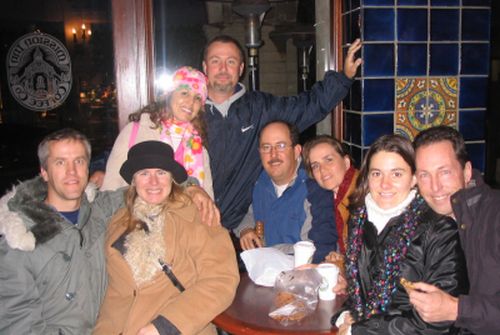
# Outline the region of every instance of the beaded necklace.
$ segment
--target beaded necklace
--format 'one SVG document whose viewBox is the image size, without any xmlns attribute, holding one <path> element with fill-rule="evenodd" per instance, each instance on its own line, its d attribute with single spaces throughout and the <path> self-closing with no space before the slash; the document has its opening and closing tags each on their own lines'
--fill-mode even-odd
<svg viewBox="0 0 500 335">
<path fill-rule="evenodd" d="M 347 272 L 349 284 L 348 291 L 350 297 L 357 315 L 357 319 L 368 319 L 373 315 L 385 312 L 397 287 L 397 281 L 400 275 L 400 267 L 401 263 L 405 258 L 412 239 L 419 223 L 417 219 L 421 213 L 424 200 L 418 193 L 412 202 L 411 202 L 403 213 L 401 223 L 392 229 L 386 239 L 383 262 L 382 267 L 383 271 L 378 272 L 374 279 L 374 285 L 364 298 L 361 297 L 361 287 L 359 275 L 358 259 L 363 245 L 363 235 L 364 229 L 363 225 L 367 222 L 367 210 L 365 205 L 355 212 L 351 218 L 350 223 L 350 228 L 352 231 L 346 254 L 347 264 Z"/>
</svg>

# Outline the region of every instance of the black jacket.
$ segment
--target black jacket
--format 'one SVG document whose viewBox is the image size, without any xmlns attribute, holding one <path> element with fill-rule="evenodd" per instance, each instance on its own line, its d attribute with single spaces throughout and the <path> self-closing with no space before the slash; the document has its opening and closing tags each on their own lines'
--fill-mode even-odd
<svg viewBox="0 0 500 335">
<path fill-rule="evenodd" d="M 323 119 L 345 97 L 352 83 L 343 73 L 328 71 L 323 80 L 315 84 L 310 91 L 291 97 L 278 97 L 258 91 L 245 92 L 241 97 L 229 101 L 230 105 L 227 117 L 223 116 L 212 102 L 208 100 L 205 115 L 208 132 L 208 145 L 215 198 L 216 203 L 221 212 L 222 224 L 229 229 L 233 229 L 237 227 L 251 204 L 253 187 L 262 170 L 258 149 L 260 129 L 269 122 L 276 120 L 284 120 L 296 125 L 301 131 Z"/>
<path fill-rule="evenodd" d="M 480 173 L 474 170 L 473 178 L 466 189 L 462 189 L 452 196 L 452 205 L 459 229 L 460 238 L 465 254 L 470 285 L 469 295 L 459 295 L 458 317 L 455 325 L 468 329 L 475 334 L 500 334 L 500 197 L 500 191 L 492 189 L 484 183 Z"/>
<path fill-rule="evenodd" d="M 465 260 L 460 245 L 456 223 L 450 218 L 436 214 L 424 201 L 418 209 L 418 219 L 419 223 L 405 258 L 400 265 L 400 276 L 412 281 L 421 281 L 435 285 L 455 296 L 467 291 L 467 282 Z M 451 322 L 445 322 L 437 324 L 430 324 L 423 321 L 412 307 L 405 289 L 399 283 L 386 312 L 381 314 L 375 315 L 368 319 L 358 321 L 352 325 L 352 335 L 365 334 L 446 334 L 450 333 Z M 402 223 L 403 214 L 390 220 L 379 236 L 375 227 L 371 222 L 364 223 L 363 244 L 358 260 L 361 285 L 361 296 L 366 297 L 376 273 L 383 265 L 383 254 L 389 241 L 390 232 Z M 351 226 L 348 233 L 352 232 Z"/>
</svg>

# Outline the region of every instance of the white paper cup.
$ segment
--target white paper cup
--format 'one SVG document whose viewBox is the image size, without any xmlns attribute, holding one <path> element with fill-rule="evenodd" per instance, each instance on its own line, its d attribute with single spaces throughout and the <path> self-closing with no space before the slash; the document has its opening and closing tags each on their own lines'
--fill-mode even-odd
<svg viewBox="0 0 500 335">
<path fill-rule="evenodd" d="M 294 244 L 294 262 L 295 267 L 301 266 L 302 265 L 311 263 L 313 255 L 316 249 L 313 243 L 309 241 L 300 241 Z"/>
<path fill-rule="evenodd" d="M 339 271 L 339 269 L 336 265 L 328 263 L 317 265 L 316 269 L 322 277 L 322 282 L 319 288 L 318 294 L 321 300 L 331 300 L 335 299 L 336 295 L 333 291 L 333 289 L 337 283 Z"/>
</svg>

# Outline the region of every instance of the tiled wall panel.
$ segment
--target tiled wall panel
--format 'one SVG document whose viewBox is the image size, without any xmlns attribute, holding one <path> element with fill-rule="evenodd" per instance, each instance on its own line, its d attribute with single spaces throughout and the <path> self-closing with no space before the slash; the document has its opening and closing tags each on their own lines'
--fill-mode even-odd
<svg viewBox="0 0 500 335">
<path fill-rule="evenodd" d="M 485 121 L 489 67 L 491 0 L 343 0 L 344 53 L 353 39 L 360 37 L 364 43 L 361 52 L 364 62 L 349 95 L 344 99 L 344 139 L 351 147 L 351 151 L 357 162 L 361 161 L 363 154 L 378 136 L 388 133 L 399 133 L 411 139 L 420 131 L 434 125 L 446 124 L 456 128 L 463 134 L 475 166 L 484 169 L 485 139 Z"/>
</svg>

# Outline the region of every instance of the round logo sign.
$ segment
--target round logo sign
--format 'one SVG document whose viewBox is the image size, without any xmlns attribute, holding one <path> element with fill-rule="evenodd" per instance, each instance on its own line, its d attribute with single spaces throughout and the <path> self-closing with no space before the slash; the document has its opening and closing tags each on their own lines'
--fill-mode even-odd
<svg viewBox="0 0 500 335">
<path fill-rule="evenodd" d="M 38 111 L 44 111 L 53 109 L 61 105 L 69 95 L 71 89 L 72 81 L 71 62 L 68 50 L 65 47 L 59 40 L 52 36 L 44 33 L 34 32 L 25 35 L 16 40 L 9 50 L 7 56 L 7 73 L 9 89 L 16 101 L 28 109 Z"/>
</svg>

